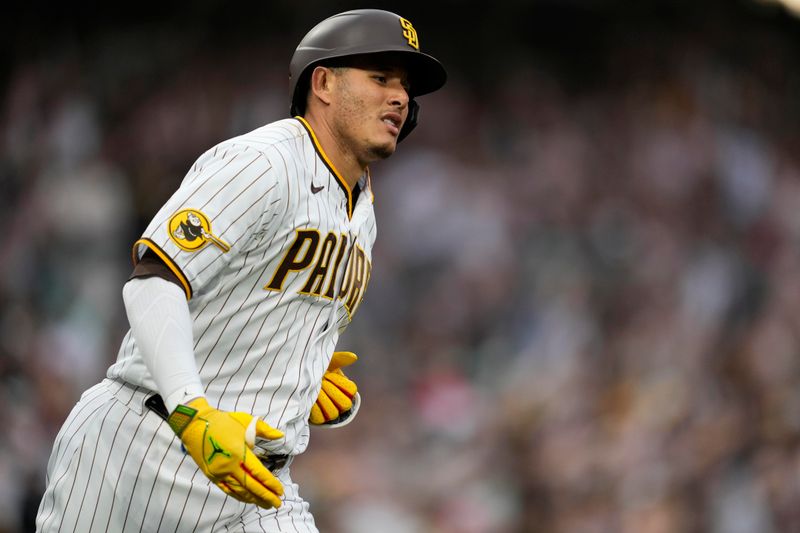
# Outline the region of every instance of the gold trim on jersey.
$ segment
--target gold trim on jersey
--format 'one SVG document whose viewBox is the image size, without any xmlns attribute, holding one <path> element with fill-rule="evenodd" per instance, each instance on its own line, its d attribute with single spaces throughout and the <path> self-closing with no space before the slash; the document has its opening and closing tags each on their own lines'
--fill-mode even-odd
<svg viewBox="0 0 800 533">
<path fill-rule="evenodd" d="M 297 116 L 293 118 L 297 118 L 308 132 L 316 151 L 330 171 L 335 177 L 337 181 L 345 193 L 347 198 L 347 203 L 348 219 L 352 218 L 353 210 L 354 208 L 352 191 L 344 179 L 332 163 L 323 149 L 309 123 L 302 116 Z"/>
<path fill-rule="evenodd" d="M 374 193 L 372 187 L 371 175 L 368 168 L 366 170 L 367 179 L 366 184 L 366 188 L 369 192 L 370 196 L 370 200 L 374 205 L 374 198 L 375 200 Z"/>
<path fill-rule="evenodd" d="M 133 264 L 135 265 L 140 261 L 137 249 L 138 245 L 144 245 L 155 253 L 176 276 L 182 284 L 188 301 L 192 298 L 193 292 L 190 284 L 187 278 L 182 271 L 166 253 L 154 242 L 146 237 L 138 240 L 133 244 L 132 253 Z"/>
</svg>

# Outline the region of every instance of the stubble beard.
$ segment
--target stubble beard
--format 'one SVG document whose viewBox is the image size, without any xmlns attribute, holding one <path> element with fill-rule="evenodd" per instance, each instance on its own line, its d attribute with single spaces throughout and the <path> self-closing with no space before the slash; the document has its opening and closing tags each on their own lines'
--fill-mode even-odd
<svg viewBox="0 0 800 533">
<path fill-rule="evenodd" d="M 381 160 L 386 159 L 394 153 L 396 148 L 396 144 L 388 144 L 384 145 L 377 145 L 370 147 L 369 151 L 371 156 L 373 156 L 373 160 Z"/>
<path fill-rule="evenodd" d="M 358 159 L 364 164 L 368 164 L 374 161 L 387 159 L 396 151 L 396 143 L 390 141 L 385 143 L 370 142 L 370 140 L 365 138 L 360 139 L 351 133 L 350 124 L 343 125 L 339 129 L 341 138 L 347 139 L 349 145 L 356 149 Z M 366 117 L 359 117 L 352 122 L 359 123 L 366 120 Z"/>
<path fill-rule="evenodd" d="M 351 130 L 351 124 L 362 124 L 369 121 L 369 117 L 362 114 L 366 105 L 364 101 L 350 91 L 349 83 L 345 82 L 343 86 L 345 93 L 341 101 L 342 109 L 342 117 L 348 117 L 340 123 L 340 131 L 344 137 L 349 138 L 353 147 L 366 142 L 366 146 L 362 145 L 361 154 L 359 158 L 363 164 L 368 164 L 374 161 L 386 159 L 392 155 L 396 148 L 396 142 L 389 142 L 382 144 L 378 144 L 372 143 L 365 139 L 360 142 L 351 135 L 347 135 Z"/>
</svg>

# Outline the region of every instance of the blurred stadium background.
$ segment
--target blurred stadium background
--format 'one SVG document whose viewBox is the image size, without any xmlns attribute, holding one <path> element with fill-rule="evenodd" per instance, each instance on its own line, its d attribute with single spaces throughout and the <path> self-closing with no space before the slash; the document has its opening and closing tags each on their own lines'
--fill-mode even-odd
<svg viewBox="0 0 800 533">
<path fill-rule="evenodd" d="M 800 21 L 777 3 L 751 0 L 626 2 L 605 0 L 369 3 L 401 14 L 415 23 L 423 46 L 450 69 L 446 90 L 422 99 L 422 123 L 391 160 L 373 166 L 379 233 L 371 285 L 356 320 L 339 345 L 362 355 L 353 371 L 366 402 L 357 421 L 342 431 L 315 431 L 309 451 L 296 462 L 293 471 L 324 533 L 771 533 L 800 532 Z M 53 437 L 82 390 L 102 377 L 127 327 L 119 293 L 130 270 L 129 247 L 202 150 L 221 140 L 288 114 L 287 63 L 299 39 L 318 19 L 365 3 L 276 1 L 254 4 L 206 1 L 131 7 L 29 3 L 3 15 L 0 56 L 0 228 L 0 428 L 0 532 L 31 531 Z"/>
</svg>

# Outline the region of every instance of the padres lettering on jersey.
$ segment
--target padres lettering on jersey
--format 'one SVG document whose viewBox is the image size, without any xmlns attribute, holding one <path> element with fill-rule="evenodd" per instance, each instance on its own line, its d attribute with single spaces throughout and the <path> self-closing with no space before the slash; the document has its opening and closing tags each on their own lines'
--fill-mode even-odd
<svg viewBox="0 0 800 533">
<path fill-rule="evenodd" d="M 333 299 L 336 276 L 349 239 L 344 235 L 337 235 L 331 232 L 321 242 L 319 230 L 297 230 L 296 238 L 273 275 L 271 280 L 264 288 L 268 290 L 278 291 L 283 290 L 283 285 L 290 272 L 299 272 L 310 270 L 305 283 L 298 293 L 306 295 Z M 371 270 L 371 264 L 362 248 L 357 245 L 351 249 L 344 276 L 344 282 L 336 298 L 343 300 L 348 314 L 352 317 L 363 299 Z M 334 250 L 338 250 L 332 269 L 330 267 Z M 323 293 L 323 286 L 327 287 Z"/>
</svg>

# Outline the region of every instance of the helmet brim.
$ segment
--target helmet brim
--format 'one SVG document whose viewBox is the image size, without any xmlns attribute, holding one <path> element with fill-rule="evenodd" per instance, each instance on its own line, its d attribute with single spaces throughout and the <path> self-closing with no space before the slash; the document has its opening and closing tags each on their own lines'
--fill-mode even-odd
<svg viewBox="0 0 800 533">
<path fill-rule="evenodd" d="M 441 88 L 445 84 L 447 77 L 446 71 L 439 61 L 427 54 L 404 49 L 390 50 L 383 49 L 375 52 L 363 51 L 351 54 L 344 50 L 337 53 L 333 53 L 324 58 L 313 62 L 302 69 L 304 73 L 319 65 L 332 66 L 357 66 L 366 61 L 384 67 L 400 67 L 407 70 L 410 88 L 409 95 L 412 98 L 433 92 Z"/>
<path fill-rule="evenodd" d="M 446 71 L 439 61 L 427 54 L 420 52 L 413 52 L 406 50 L 399 50 L 395 51 L 384 51 L 370 54 L 377 62 L 391 66 L 398 66 L 407 70 L 410 88 L 408 95 L 412 98 L 430 93 L 439 89 L 445 84 L 447 77 Z"/>
</svg>

